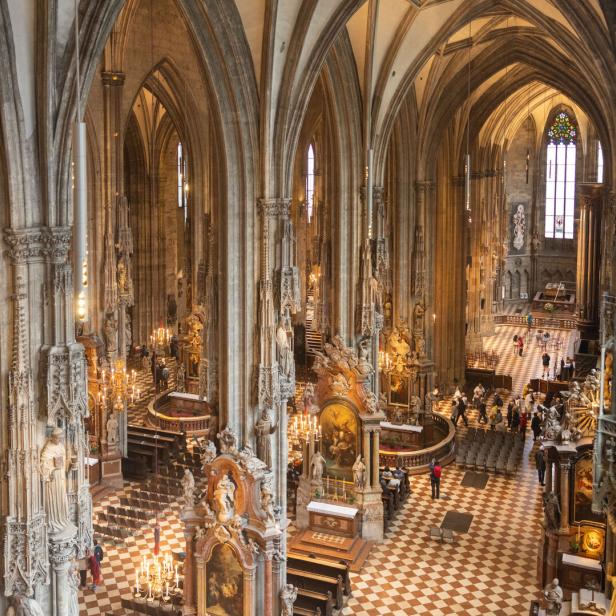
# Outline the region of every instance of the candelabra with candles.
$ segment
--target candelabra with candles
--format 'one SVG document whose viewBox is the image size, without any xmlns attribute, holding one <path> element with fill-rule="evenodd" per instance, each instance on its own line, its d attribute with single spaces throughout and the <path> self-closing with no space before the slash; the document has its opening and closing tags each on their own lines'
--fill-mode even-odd
<svg viewBox="0 0 616 616">
<path fill-rule="evenodd" d="M 139 569 L 135 571 L 135 585 L 133 590 L 133 594 L 136 599 L 142 598 L 148 602 L 152 602 L 156 601 L 165 603 L 169 603 L 173 597 L 182 594 L 182 589 L 180 588 L 178 566 L 173 564 L 171 556 L 169 554 L 151 559 L 144 555 Z"/>
<path fill-rule="evenodd" d="M 139 398 L 141 393 L 139 388 L 136 385 L 136 371 L 133 369 L 129 375 L 123 360 L 118 360 L 115 365 L 110 371 L 103 369 L 101 376 L 101 381 L 98 395 L 101 408 L 107 409 L 116 412 L 122 412 L 129 403 L 134 404 Z"/>
<path fill-rule="evenodd" d="M 390 355 L 387 351 L 381 350 L 378 356 L 378 364 L 380 371 L 384 372 L 388 372 L 393 368 L 393 363 Z"/>
<path fill-rule="evenodd" d="M 289 424 L 289 429 L 288 434 L 289 440 L 292 444 L 299 445 L 310 440 L 319 441 L 322 435 L 321 428 L 318 424 L 316 416 L 311 416 L 307 413 L 299 413 L 293 416 L 292 420 Z"/>
<path fill-rule="evenodd" d="M 150 336 L 150 346 L 155 350 L 160 353 L 164 353 L 168 347 L 172 336 L 171 330 L 169 328 L 165 328 L 161 326 L 153 331 L 153 332 Z"/>
</svg>

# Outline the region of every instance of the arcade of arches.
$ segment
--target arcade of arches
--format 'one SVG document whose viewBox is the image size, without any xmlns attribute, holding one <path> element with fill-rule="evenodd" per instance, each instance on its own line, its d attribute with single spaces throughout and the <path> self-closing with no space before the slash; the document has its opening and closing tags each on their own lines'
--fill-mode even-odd
<svg viewBox="0 0 616 616">
<path fill-rule="evenodd" d="M 616 402 L 611 380 L 616 321 L 616 111 L 616 9 L 612 0 L 36 0 L 1 0 L 0 213 L 4 247 L 0 254 L 0 418 L 2 613 L 52 616 L 160 614 L 247 616 L 418 614 L 615 614 Z"/>
</svg>

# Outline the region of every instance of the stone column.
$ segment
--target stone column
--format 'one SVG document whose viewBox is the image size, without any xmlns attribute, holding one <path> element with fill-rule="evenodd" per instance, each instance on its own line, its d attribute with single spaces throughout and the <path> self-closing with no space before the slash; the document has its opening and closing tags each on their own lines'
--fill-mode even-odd
<svg viewBox="0 0 616 616">
<path fill-rule="evenodd" d="M 196 610 L 194 592 L 194 564 L 193 541 L 194 527 L 191 525 L 186 525 L 184 532 L 186 551 L 186 556 L 184 561 L 183 576 L 183 614 L 186 616 L 195 614 Z"/>
<path fill-rule="evenodd" d="M 71 593 L 75 592 L 68 583 L 68 576 L 72 561 L 75 556 L 75 534 L 66 538 L 50 539 L 50 559 L 52 567 L 52 577 L 51 581 L 52 591 L 52 612 L 51 616 L 69 616 L 69 608 L 71 601 Z"/>
<path fill-rule="evenodd" d="M 581 183 L 577 185 L 579 216 L 577 266 L 576 300 L 577 306 L 577 324 L 581 337 L 587 339 L 597 339 L 598 335 L 600 306 L 599 301 L 599 292 L 601 249 L 601 224 L 602 218 L 603 184 Z"/>
<path fill-rule="evenodd" d="M 544 455 L 546 463 L 545 480 L 544 491 L 546 494 L 553 491 L 553 463 L 549 459 L 547 452 L 544 452 Z"/>
<path fill-rule="evenodd" d="M 371 476 L 372 474 L 371 484 L 373 488 L 377 488 L 380 484 L 379 483 L 379 436 L 378 431 L 372 429 L 371 433 L 372 447 L 372 453 Z"/>
<path fill-rule="evenodd" d="M 264 616 L 273 616 L 272 595 L 273 584 L 272 569 L 272 555 L 271 551 L 267 550 L 263 552 L 264 566 Z"/>
<path fill-rule="evenodd" d="M 364 425 L 362 430 L 363 444 L 363 452 L 364 462 L 366 466 L 368 474 L 368 477 L 371 477 L 371 473 L 370 469 L 372 464 L 370 446 L 370 434 Z"/>
<path fill-rule="evenodd" d="M 561 516 L 559 534 L 569 534 L 569 486 L 570 464 L 569 459 L 559 461 L 560 475 L 560 500 Z"/>
</svg>

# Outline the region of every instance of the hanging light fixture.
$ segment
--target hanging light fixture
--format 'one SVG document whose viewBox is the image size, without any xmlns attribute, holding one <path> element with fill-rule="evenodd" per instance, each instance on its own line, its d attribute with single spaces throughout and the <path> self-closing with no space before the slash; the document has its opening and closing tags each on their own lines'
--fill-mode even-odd
<svg viewBox="0 0 616 616">
<path fill-rule="evenodd" d="M 469 21 L 469 36 L 468 59 L 467 99 L 467 103 L 469 107 L 467 117 L 467 129 L 466 152 L 464 160 L 464 179 L 465 201 L 465 208 L 468 213 L 469 211 L 469 221 L 470 223 L 471 200 L 470 178 L 471 170 L 470 143 L 470 128 L 471 102 L 471 62 L 472 58 L 471 54 L 472 46 L 472 21 Z"/>
</svg>

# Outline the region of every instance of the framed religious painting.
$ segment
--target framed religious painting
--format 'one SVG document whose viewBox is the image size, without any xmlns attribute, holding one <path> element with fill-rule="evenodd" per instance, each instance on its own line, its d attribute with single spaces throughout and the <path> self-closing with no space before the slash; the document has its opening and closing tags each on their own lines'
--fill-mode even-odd
<svg viewBox="0 0 616 616">
<path fill-rule="evenodd" d="M 391 406 L 401 406 L 407 408 L 409 407 L 410 391 L 410 379 L 408 376 L 392 374 L 389 378 L 388 395 L 388 401 Z"/>
<path fill-rule="evenodd" d="M 243 616 L 243 571 L 234 550 L 227 544 L 217 544 L 212 550 L 211 558 L 207 564 L 207 579 L 206 606 L 207 614 L 213 616 Z"/>
<path fill-rule="evenodd" d="M 326 406 L 320 414 L 320 425 L 322 433 L 321 451 L 326 463 L 325 474 L 342 479 L 352 479 L 352 467 L 357 455 L 359 442 L 358 438 L 358 420 L 357 415 L 349 406 L 337 402 Z"/>
<path fill-rule="evenodd" d="M 573 461 L 571 472 L 571 481 L 572 485 L 571 494 L 571 521 L 572 525 L 588 524 L 603 525 L 605 521 L 604 515 L 594 513 L 592 509 L 593 483 L 593 468 L 592 449 L 586 449 L 577 459 Z"/>
</svg>

